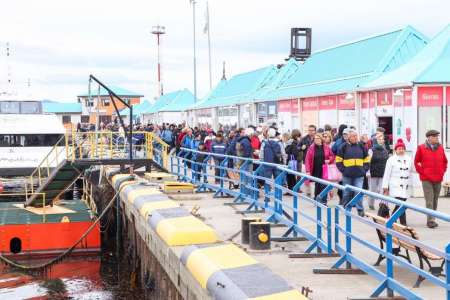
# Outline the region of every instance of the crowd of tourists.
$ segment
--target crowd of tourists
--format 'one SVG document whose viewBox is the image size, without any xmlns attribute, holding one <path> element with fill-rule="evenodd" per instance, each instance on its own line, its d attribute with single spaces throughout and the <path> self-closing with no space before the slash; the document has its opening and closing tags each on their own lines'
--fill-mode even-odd
<svg viewBox="0 0 450 300">
<path fill-rule="evenodd" d="M 190 160 L 189 166 L 196 174 L 196 181 L 208 182 L 205 160 L 210 152 L 217 167 L 224 162 L 224 155 L 230 155 L 235 157 L 250 158 L 272 164 L 263 167 L 259 176 L 267 178 L 276 178 L 280 170 L 273 165 L 286 165 L 289 169 L 328 181 L 338 182 L 343 185 L 348 185 L 393 197 L 404 202 L 411 196 L 412 182 L 412 172 L 416 171 L 419 175 L 423 190 L 427 209 L 437 210 L 442 181 L 447 168 L 447 160 L 442 146 L 439 142 L 440 133 L 435 130 L 426 131 L 426 142 L 418 146 L 415 157 L 411 157 L 406 151 L 406 147 L 402 139 L 393 142 L 382 127 L 377 128 L 376 133 L 370 136 L 366 134 L 358 135 L 356 128 L 343 124 L 336 128 L 326 125 L 322 129 L 311 124 L 304 135 L 297 128 L 288 133 L 281 134 L 276 125 L 241 128 L 234 130 L 222 128 L 216 132 L 210 128 L 189 127 L 184 125 L 166 124 L 160 125 L 136 125 L 134 130 L 152 132 L 168 144 L 172 151 Z M 338 197 L 340 205 L 347 205 L 353 198 L 353 193 L 347 189 L 343 191 L 322 193 L 326 185 L 315 182 L 306 184 L 302 192 L 326 205 L 329 198 Z M 375 199 L 367 198 L 367 205 L 370 210 L 378 209 L 378 214 L 386 216 L 390 213 L 386 204 L 382 201 L 375 208 Z M 288 174 L 284 183 L 289 189 L 293 188 L 300 178 L 293 174 Z M 364 216 L 364 206 L 361 200 L 355 204 L 359 216 Z M 430 229 L 438 226 L 433 216 L 428 216 L 427 225 Z M 240 161 L 235 159 L 228 159 L 227 167 L 239 167 Z M 231 188 L 237 188 L 238 181 L 229 173 Z M 219 183 L 220 168 L 215 168 L 215 184 Z M 243 189 L 253 182 L 247 177 L 243 182 Z M 406 225 L 406 216 L 404 212 L 399 219 L 401 224 Z M 258 164 L 247 164 L 249 170 L 256 170 Z M 182 151 L 182 149 L 191 149 L 197 152 Z"/>
</svg>

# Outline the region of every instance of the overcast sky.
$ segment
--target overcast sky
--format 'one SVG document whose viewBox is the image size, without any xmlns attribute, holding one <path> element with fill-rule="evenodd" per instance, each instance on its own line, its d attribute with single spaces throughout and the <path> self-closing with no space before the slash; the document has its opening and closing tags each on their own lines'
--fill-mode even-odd
<svg viewBox="0 0 450 300">
<path fill-rule="evenodd" d="M 5 46 L 8 41 L 12 49 L 11 70 L 16 89 L 25 95 L 27 78 L 31 79 L 31 89 L 33 97 L 65 101 L 75 101 L 77 94 L 87 90 L 88 74 L 93 74 L 107 84 L 120 86 L 143 94 L 150 100 L 156 95 L 156 39 L 150 33 L 152 26 L 158 24 L 166 26 L 167 34 L 162 37 L 162 52 L 164 91 L 168 92 L 185 87 L 193 91 L 192 8 L 188 0 L 129 0 L 125 1 L 107 0 L 42 0 L 38 1 L 22 0 L 7 1 L 1 0 L 0 19 L 0 90 L 6 81 L 7 65 L 5 58 Z M 433 36 L 449 23 L 450 0 L 424 0 L 330 1 L 280 0 L 274 1 L 258 0 L 209 0 L 212 39 L 213 85 L 221 78 L 222 62 L 226 61 L 227 76 L 273 64 L 282 63 L 289 53 L 290 27 L 313 27 L 313 51 L 372 35 L 411 25 L 429 37 Z M 197 40 L 198 96 L 203 97 L 209 90 L 207 40 L 203 32 L 205 21 L 205 0 L 197 0 Z"/>
</svg>

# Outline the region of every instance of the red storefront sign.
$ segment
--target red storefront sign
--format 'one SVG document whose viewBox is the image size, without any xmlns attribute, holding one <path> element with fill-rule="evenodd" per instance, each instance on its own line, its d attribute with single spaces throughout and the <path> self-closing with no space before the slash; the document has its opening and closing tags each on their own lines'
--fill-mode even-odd
<svg viewBox="0 0 450 300">
<path fill-rule="evenodd" d="M 418 87 L 418 106 L 441 106 L 443 103 L 443 88 L 441 87 L 435 86 L 432 86 L 428 87 Z"/>
<path fill-rule="evenodd" d="M 302 105 L 302 110 L 305 111 L 311 111 L 318 110 L 318 99 L 314 97 L 310 98 L 307 98 L 301 99 Z"/>
<path fill-rule="evenodd" d="M 281 100 L 283 101 L 278 101 L 278 112 L 291 112 L 291 100 Z"/>
<path fill-rule="evenodd" d="M 450 105 L 450 86 L 448 87 L 446 87 L 446 104 L 449 105 Z"/>
<path fill-rule="evenodd" d="M 377 106 L 385 106 L 392 105 L 392 90 L 380 90 L 382 91 L 377 91 Z"/>
<path fill-rule="evenodd" d="M 402 95 L 400 96 L 393 95 L 394 101 L 394 106 L 397 107 L 408 106 L 412 106 L 412 91 L 410 90 L 402 90 Z"/>
<path fill-rule="evenodd" d="M 319 97 L 319 110 L 336 110 L 337 106 L 337 103 L 336 96 L 321 96 L 323 97 Z"/>
<path fill-rule="evenodd" d="M 361 104 L 361 108 L 364 109 L 368 109 L 370 104 L 369 103 L 369 92 L 363 92 L 361 93 L 360 94 Z"/>
<path fill-rule="evenodd" d="M 404 102 L 404 106 L 412 106 L 412 90 L 404 90 L 403 92 Z"/>
<path fill-rule="evenodd" d="M 294 99 L 296 100 L 292 100 L 291 108 L 291 112 L 294 114 L 298 114 L 299 104 L 298 100 L 300 99 Z"/>
<path fill-rule="evenodd" d="M 338 109 L 347 110 L 354 110 L 355 108 L 355 98 L 346 99 L 347 94 L 342 94 L 337 96 L 338 100 Z"/>
</svg>

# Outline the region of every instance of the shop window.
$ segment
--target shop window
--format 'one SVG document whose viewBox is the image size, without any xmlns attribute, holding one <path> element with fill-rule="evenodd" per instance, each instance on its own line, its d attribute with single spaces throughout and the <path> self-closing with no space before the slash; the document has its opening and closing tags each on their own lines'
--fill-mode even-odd
<svg viewBox="0 0 450 300">
<path fill-rule="evenodd" d="M 15 237 L 10 240 L 10 252 L 14 254 L 17 254 L 21 252 L 22 250 L 22 246 L 21 239 Z"/>
<path fill-rule="evenodd" d="M 109 106 L 110 104 L 110 98 L 102 98 L 103 106 Z"/>
<path fill-rule="evenodd" d="M 63 124 L 67 124 L 71 123 L 71 116 L 69 115 L 64 115 L 63 114 L 62 119 Z"/>
<path fill-rule="evenodd" d="M 418 122 L 419 126 L 418 135 L 418 144 L 425 142 L 425 135 L 428 130 L 434 129 L 442 132 L 442 106 L 433 106 L 431 107 L 418 107 Z"/>
</svg>

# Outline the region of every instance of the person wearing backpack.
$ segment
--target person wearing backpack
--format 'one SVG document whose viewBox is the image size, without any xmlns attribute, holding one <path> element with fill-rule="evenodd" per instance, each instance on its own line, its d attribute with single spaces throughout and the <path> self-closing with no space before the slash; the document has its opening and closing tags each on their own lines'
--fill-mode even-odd
<svg viewBox="0 0 450 300">
<path fill-rule="evenodd" d="M 192 131 L 190 128 L 188 128 L 183 138 L 182 137 L 181 146 L 182 148 L 191 149 L 192 149 L 193 138 Z M 188 160 L 190 160 L 192 157 L 192 152 L 184 151 L 180 151 L 179 156 L 181 156 Z M 186 163 L 189 168 L 191 167 L 191 163 L 190 161 L 186 161 Z"/>
<path fill-rule="evenodd" d="M 294 171 L 301 172 L 301 169 L 303 157 L 303 153 L 300 146 L 301 134 L 298 129 L 294 129 L 291 134 L 291 139 L 288 140 L 285 150 L 287 157 L 287 162 L 288 168 Z M 297 176 L 292 174 L 287 174 L 286 178 L 287 180 L 288 189 L 292 190 L 298 180 Z"/>
<path fill-rule="evenodd" d="M 370 159 L 368 152 L 358 141 L 358 136 L 356 130 L 350 129 L 348 133 L 348 142 L 344 144 L 340 147 L 335 159 L 337 167 L 343 176 L 342 180 L 342 184 L 356 187 L 361 189 L 363 188 L 364 176 L 369 169 Z M 343 193 L 343 205 L 346 206 L 352 200 L 353 192 L 346 188 Z M 364 217 L 364 209 L 361 201 L 356 203 L 356 208 L 359 216 Z"/>
<path fill-rule="evenodd" d="M 171 130 L 164 125 L 163 124 L 163 128 L 160 134 L 160 138 L 166 143 L 170 146 L 168 147 L 171 148 L 173 147 L 173 135 L 172 130 Z"/>
<path fill-rule="evenodd" d="M 276 130 L 273 128 L 269 128 L 267 133 L 268 137 L 266 140 L 264 140 L 261 146 L 260 157 L 261 161 L 268 163 L 275 164 L 282 164 L 283 162 L 282 153 L 280 143 L 278 139 L 276 139 Z M 263 172 L 262 176 L 269 179 L 275 178 L 279 175 L 279 171 L 276 167 L 264 165 Z M 265 181 L 265 193 L 270 192 L 270 186 Z M 267 194 L 265 197 L 265 201 L 269 201 Z"/>
<path fill-rule="evenodd" d="M 325 165 L 334 164 L 335 157 L 331 149 L 328 145 L 323 142 L 323 138 L 321 134 L 316 134 L 314 138 L 314 142 L 308 149 L 305 159 L 305 168 L 307 174 L 320 179 L 324 179 L 323 169 Z M 319 195 L 326 187 L 326 185 L 316 182 L 314 190 L 314 199 L 319 200 L 322 204 L 327 205 L 327 195 L 320 199 L 316 199 Z"/>
<path fill-rule="evenodd" d="M 372 149 L 368 151 L 371 157 L 370 164 L 370 191 L 379 194 L 383 193 L 382 184 L 385 171 L 386 164 L 389 157 L 389 153 L 385 146 L 384 134 L 378 134 L 373 144 Z M 370 197 L 368 198 L 369 209 L 374 210 L 374 198 Z"/>
</svg>

